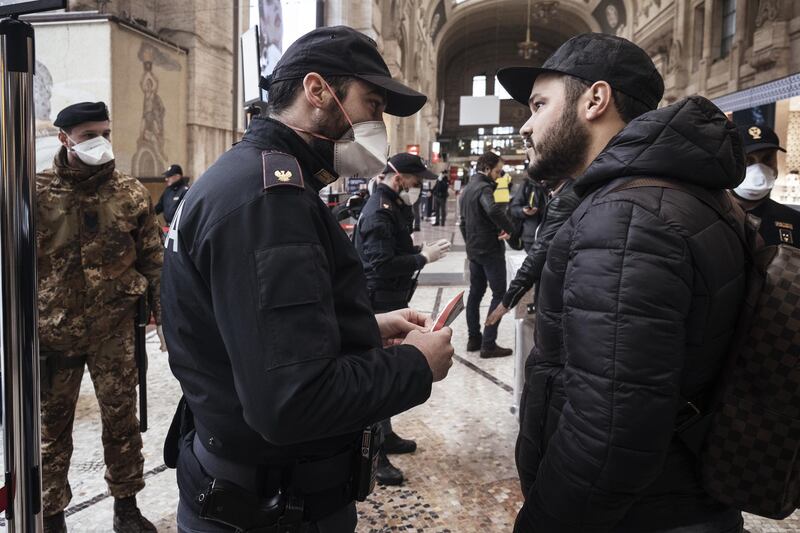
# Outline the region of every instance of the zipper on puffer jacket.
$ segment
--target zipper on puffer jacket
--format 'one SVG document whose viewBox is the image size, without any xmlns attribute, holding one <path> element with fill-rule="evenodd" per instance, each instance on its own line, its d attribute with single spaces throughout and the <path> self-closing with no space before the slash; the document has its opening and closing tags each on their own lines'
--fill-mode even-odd
<svg viewBox="0 0 800 533">
<path fill-rule="evenodd" d="M 548 375 L 545 384 L 545 393 L 543 407 L 543 413 L 540 424 L 539 451 L 540 460 L 545 454 L 547 441 L 545 433 L 546 433 L 547 421 L 549 417 L 549 413 L 552 390 L 552 387 L 555 380 L 560 374 L 563 368 L 561 368 L 554 374 Z"/>
</svg>

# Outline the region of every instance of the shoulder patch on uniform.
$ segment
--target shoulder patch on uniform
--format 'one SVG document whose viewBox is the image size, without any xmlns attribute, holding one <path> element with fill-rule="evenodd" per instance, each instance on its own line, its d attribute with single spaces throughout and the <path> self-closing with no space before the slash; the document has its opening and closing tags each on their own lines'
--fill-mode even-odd
<svg viewBox="0 0 800 533">
<path fill-rule="evenodd" d="M 380 208 L 390 210 L 392 210 L 393 206 L 391 200 L 385 196 L 381 196 L 379 203 Z"/>
<path fill-rule="evenodd" d="M 263 151 L 262 156 L 263 179 L 265 191 L 274 187 L 283 186 L 291 186 L 304 189 L 304 181 L 301 168 L 296 158 L 288 154 L 274 151 Z"/>
</svg>

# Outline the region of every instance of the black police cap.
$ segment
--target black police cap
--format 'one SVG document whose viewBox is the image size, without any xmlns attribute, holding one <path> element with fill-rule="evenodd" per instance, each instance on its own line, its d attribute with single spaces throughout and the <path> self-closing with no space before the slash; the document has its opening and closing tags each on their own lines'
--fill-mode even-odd
<svg viewBox="0 0 800 533">
<path fill-rule="evenodd" d="M 389 158 L 388 162 L 383 172 L 384 175 L 393 174 L 395 171 L 402 174 L 410 174 L 419 176 L 423 178 L 436 179 L 436 174 L 430 171 L 419 156 L 409 153 L 401 152 Z"/>
<path fill-rule="evenodd" d="M 646 52 L 632 42 L 620 37 L 596 33 L 585 33 L 569 39 L 550 56 L 540 68 L 526 67 L 510 67 L 499 70 L 497 76 L 501 84 L 516 101 L 527 105 L 535 79 L 542 73 L 566 74 L 590 82 L 605 81 L 614 89 L 619 91 L 643 104 L 649 109 L 656 109 L 664 94 L 664 82 L 653 62 Z"/>
<path fill-rule="evenodd" d="M 178 175 L 183 175 L 182 167 L 180 165 L 174 164 L 173 164 L 164 172 L 162 176 L 166 178 L 171 176 Z"/>
<path fill-rule="evenodd" d="M 738 130 L 743 140 L 743 146 L 746 154 L 765 149 L 776 149 L 785 152 L 787 151 L 779 145 L 780 141 L 776 133 L 766 125 L 754 124 L 738 125 Z"/>
<path fill-rule="evenodd" d="M 387 96 L 386 114 L 404 117 L 412 115 L 421 109 L 427 101 L 426 96 L 393 79 L 387 66 L 379 52 L 376 43 L 366 35 L 346 26 L 335 26 L 315 29 L 301 37 L 290 46 L 279 60 L 272 73 L 267 78 L 261 77 L 261 88 L 268 91 L 272 83 L 289 80 L 300 79 L 310 72 L 316 72 L 323 76 L 348 76 L 357 78 L 386 90 Z"/>
<path fill-rule="evenodd" d="M 69 106 L 61 110 L 58 114 L 53 124 L 57 127 L 62 128 L 69 128 L 87 122 L 109 121 L 108 108 L 104 102 L 81 102 Z"/>
</svg>

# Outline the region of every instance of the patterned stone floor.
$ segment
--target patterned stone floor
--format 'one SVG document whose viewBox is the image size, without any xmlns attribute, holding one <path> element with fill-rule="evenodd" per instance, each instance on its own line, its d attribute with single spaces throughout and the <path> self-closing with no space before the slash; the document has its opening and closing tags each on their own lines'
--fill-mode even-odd
<svg viewBox="0 0 800 533">
<path fill-rule="evenodd" d="M 392 419 L 397 432 L 418 442 L 418 451 L 411 455 L 393 457 L 393 462 L 406 473 L 407 482 L 401 487 L 380 488 L 364 503 L 359 505 L 359 533 L 397 531 L 475 533 L 510 531 L 521 500 L 513 456 L 517 425 L 510 409 L 512 402 L 513 358 L 483 360 L 465 351 L 466 325 L 462 316 L 454 327 L 454 344 L 459 357 L 446 380 L 435 385 L 430 399 L 427 403 Z M 175 472 L 163 466 L 162 443 L 180 390 L 168 368 L 166 354 L 159 353 L 157 340 L 152 332 L 147 336 L 150 359 L 148 386 L 150 397 L 150 430 L 144 434 L 146 487 L 138 497 L 140 506 L 161 532 L 175 532 L 175 511 L 177 500 Z M 71 532 L 104 533 L 111 531 L 112 500 L 106 493 L 97 403 L 87 374 L 83 382 L 75 422 L 75 451 L 70 472 L 74 497 L 67 511 L 67 522 Z M 464 262 L 463 252 L 454 251 L 436 271 L 450 275 L 443 286 L 420 286 L 413 303 L 418 309 L 429 312 L 443 305 L 463 287 L 452 286 Z M 747 516 L 747 526 L 752 533 L 800 532 L 800 515 L 796 514 L 782 523 Z M 505 318 L 500 329 L 499 344 L 513 347 L 513 322 Z M 454 235 L 454 227 L 430 228 L 426 224 L 425 238 Z M 455 231 L 455 245 L 464 245 Z"/>
</svg>

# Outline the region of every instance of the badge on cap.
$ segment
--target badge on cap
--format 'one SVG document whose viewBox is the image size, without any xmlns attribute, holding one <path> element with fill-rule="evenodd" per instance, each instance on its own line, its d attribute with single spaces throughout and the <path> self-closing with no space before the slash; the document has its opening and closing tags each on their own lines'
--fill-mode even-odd
<svg viewBox="0 0 800 533">
<path fill-rule="evenodd" d="M 762 131 L 759 127 L 755 126 L 749 128 L 748 133 L 754 141 L 755 140 L 761 140 L 762 136 Z"/>
<path fill-rule="evenodd" d="M 272 151 L 263 151 L 262 156 L 263 177 L 264 189 L 267 190 L 279 186 L 292 186 L 300 189 L 304 189 L 304 182 L 301 169 L 297 159 L 290 155 L 285 153 Z"/>
</svg>

